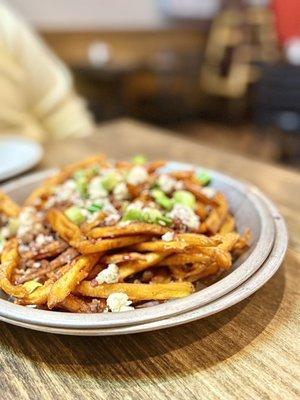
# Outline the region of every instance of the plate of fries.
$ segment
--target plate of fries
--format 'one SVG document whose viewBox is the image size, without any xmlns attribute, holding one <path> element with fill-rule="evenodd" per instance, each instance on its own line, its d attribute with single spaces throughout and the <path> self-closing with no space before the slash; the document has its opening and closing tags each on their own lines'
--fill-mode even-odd
<svg viewBox="0 0 300 400">
<path fill-rule="evenodd" d="M 29 329 L 51 333 L 79 336 L 97 336 L 120 335 L 138 333 L 167 328 L 184 324 L 204 318 L 230 307 L 248 297 L 260 288 L 276 273 L 282 262 L 287 248 L 288 240 L 287 232 L 284 220 L 272 203 L 266 200 L 269 204 L 275 222 L 276 230 L 276 235 L 273 248 L 269 256 L 257 272 L 252 275 L 248 280 L 231 292 L 224 296 L 210 303 L 191 311 L 168 318 L 143 324 L 124 326 L 113 328 L 99 329 L 79 329 L 51 327 L 31 324 L 18 321 L 0 318 L 5 322 Z"/>
<path fill-rule="evenodd" d="M 51 329 L 81 330 L 104 330 L 111 331 L 159 323 L 201 309 L 237 289 L 259 270 L 271 254 L 276 236 L 276 224 L 268 202 L 257 189 L 214 171 L 205 171 L 199 167 L 175 162 L 154 161 L 149 162 L 139 155 L 131 161 L 110 161 L 100 154 L 57 171 L 47 171 L 19 179 L 3 187 L 0 197 L 0 247 L 1 259 L 0 282 L 0 318 L 16 323 Z"/>
</svg>

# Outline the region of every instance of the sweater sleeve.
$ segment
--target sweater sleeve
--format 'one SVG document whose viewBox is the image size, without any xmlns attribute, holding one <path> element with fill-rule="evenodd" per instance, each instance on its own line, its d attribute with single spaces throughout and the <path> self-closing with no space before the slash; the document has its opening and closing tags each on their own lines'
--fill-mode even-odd
<svg viewBox="0 0 300 400">
<path fill-rule="evenodd" d="M 23 81 L 19 84 L 18 89 L 24 100 L 24 113 L 29 114 L 27 121 L 32 121 L 36 119 L 36 125 L 43 130 L 42 135 L 49 135 L 57 138 L 71 136 L 83 136 L 89 134 L 93 128 L 93 121 L 83 102 L 74 91 L 72 77 L 68 69 L 53 53 L 38 36 L 20 17 L 16 17 L 4 4 L 0 3 L 0 41 L 1 47 L 5 49 L 7 56 L 22 70 Z"/>
</svg>

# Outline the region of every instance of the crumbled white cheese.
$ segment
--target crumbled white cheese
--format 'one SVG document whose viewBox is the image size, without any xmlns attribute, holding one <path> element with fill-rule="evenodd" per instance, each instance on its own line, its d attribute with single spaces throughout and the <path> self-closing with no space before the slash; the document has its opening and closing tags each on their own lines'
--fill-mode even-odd
<svg viewBox="0 0 300 400">
<path fill-rule="evenodd" d="M 67 179 L 69 180 L 65 181 L 63 185 L 62 185 L 65 189 L 69 189 L 71 190 L 76 189 L 76 182 L 72 179 Z"/>
<path fill-rule="evenodd" d="M 24 253 L 28 251 L 29 251 L 29 246 L 21 243 L 20 245 L 19 243 L 19 251 L 20 253 Z"/>
<path fill-rule="evenodd" d="M 40 212 L 36 212 L 35 208 L 31 207 L 25 207 L 21 212 L 19 215 L 19 227 L 17 232 L 17 236 L 20 237 L 28 233 L 34 233 L 36 234 L 43 229 L 43 226 L 41 221 L 42 219 L 42 215 Z"/>
<path fill-rule="evenodd" d="M 131 307 L 132 301 L 130 301 L 126 293 L 113 293 L 108 296 L 107 301 L 107 305 L 108 309 L 112 312 L 121 312 L 133 310 L 134 308 L 132 305 Z"/>
<path fill-rule="evenodd" d="M 112 205 L 108 199 L 105 199 L 104 203 L 103 201 L 103 206 L 102 211 L 106 213 L 107 215 L 112 214 L 118 214 L 118 212 L 116 208 Z"/>
<path fill-rule="evenodd" d="M 35 218 L 35 210 L 33 207 L 27 206 L 29 207 L 26 207 L 20 212 L 19 217 L 20 224 L 25 224 L 30 222 L 34 222 Z"/>
<path fill-rule="evenodd" d="M 41 198 L 37 197 L 33 202 L 33 204 L 36 208 L 36 206 L 40 206 L 42 203 L 42 202 Z"/>
<path fill-rule="evenodd" d="M 168 193 L 172 192 L 175 188 L 177 181 L 173 178 L 165 174 L 161 174 L 163 175 L 160 175 L 157 181 L 157 183 L 162 191 L 166 193 Z"/>
<path fill-rule="evenodd" d="M 205 196 L 206 196 L 211 199 L 212 198 L 216 195 L 216 190 L 214 188 L 210 187 L 203 187 L 201 190 Z"/>
<path fill-rule="evenodd" d="M 2 236 L 4 238 L 9 238 L 10 234 L 10 231 L 8 227 L 3 227 L 0 231 L 0 236 Z"/>
<path fill-rule="evenodd" d="M 35 240 L 36 245 L 39 247 L 40 247 L 46 244 L 52 242 L 50 241 L 54 241 L 53 240 L 52 236 L 44 236 L 46 235 L 39 233 L 41 234 L 38 234 Z"/>
<path fill-rule="evenodd" d="M 54 206 L 57 200 L 55 196 L 50 196 L 47 201 L 46 200 L 45 207 L 46 209 L 50 208 Z"/>
<path fill-rule="evenodd" d="M 55 188 L 55 200 L 58 202 L 69 200 L 74 197 L 78 197 L 78 193 L 76 190 L 76 183 L 74 180 L 70 179 Z"/>
<path fill-rule="evenodd" d="M 167 214 L 167 216 L 173 219 L 178 219 L 186 226 L 191 229 L 197 229 L 199 226 L 200 221 L 199 217 L 195 214 L 191 208 L 181 204 L 175 204 L 171 212 Z"/>
<path fill-rule="evenodd" d="M 128 199 L 129 198 L 129 194 L 127 186 L 124 182 L 119 182 L 115 187 L 113 191 L 113 194 L 116 200 L 120 200 L 119 201 Z"/>
<path fill-rule="evenodd" d="M 124 227 L 129 225 L 133 222 L 129 220 L 127 221 L 120 221 L 118 224 L 119 227 Z"/>
<path fill-rule="evenodd" d="M 147 171 L 144 167 L 140 166 L 134 166 L 129 172 L 127 177 L 127 181 L 129 184 L 136 185 L 142 184 L 148 180 L 148 175 Z"/>
<path fill-rule="evenodd" d="M 84 208 L 80 208 L 80 211 L 82 215 L 86 218 L 88 217 L 90 213 L 89 212 L 88 210 Z"/>
<path fill-rule="evenodd" d="M 89 195 L 91 199 L 95 199 L 104 198 L 108 196 L 108 194 L 107 190 L 104 189 L 101 182 L 101 177 L 94 177 L 91 181 L 88 188 Z"/>
<path fill-rule="evenodd" d="M 39 268 L 41 266 L 41 262 L 34 262 L 32 266 L 34 268 Z"/>
<path fill-rule="evenodd" d="M 184 188 L 184 182 L 182 181 L 176 181 L 175 188 L 175 190 L 183 190 Z"/>
<path fill-rule="evenodd" d="M 5 242 L 4 238 L 0 238 L 0 252 L 1 254 L 4 248 Z"/>
<path fill-rule="evenodd" d="M 136 201 L 135 201 L 128 205 L 129 206 L 125 209 L 127 210 L 136 209 L 140 210 L 144 207 L 144 203 L 142 201 L 138 200 Z"/>
<path fill-rule="evenodd" d="M 107 225 L 113 225 L 117 224 L 117 222 L 121 219 L 121 215 L 117 214 L 119 213 L 113 213 L 115 214 L 111 214 L 107 216 L 104 220 L 104 224 Z"/>
<path fill-rule="evenodd" d="M 112 263 L 110 264 L 109 264 L 107 268 L 103 269 L 96 277 L 96 281 L 100 284 L 107 283 L 114 283 L 118 282 L 119 276 L 119 270 L 116 264 Z"/>
<path fill-rule="evenodd" d="M 112 205 L 108 199 L 104 199 L 102 202 L 102 204 L 103 206 L 101 211 L 105 213 L 107 215 L 105 219 L 104 220 L 104 224 L 107 225 L 113 225 L 117 223 L 121 218 L 121 216 L 117 209 Z"/>
<path fill-rule="evenodd" d="M 173 240 L 175 235 L 175 233 L 170 231 L 168 232 L 167 232 L 163 235 L 161 237 L 162 240 L 168 242 Z"/>
</svg>

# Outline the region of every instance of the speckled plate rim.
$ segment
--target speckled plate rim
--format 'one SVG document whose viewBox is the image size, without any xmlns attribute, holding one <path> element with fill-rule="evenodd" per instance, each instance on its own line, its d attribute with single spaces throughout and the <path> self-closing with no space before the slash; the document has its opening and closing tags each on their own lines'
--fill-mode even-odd
<svg viewBox="0 0 300 400">
<path fill-rule="evenodd" d="M 29 329 L 48 333 L 77 336 L 109 336 L 133 334 L 146 332 L 169 328 L 202 319 L 222 311 L 242 301 L 260 289 L 276 272 L 282 263 L 287 249 L 288 241 L 288 236 L 285 223 L 282 217 L 272 203 L 269 201 L 270 210 L 273 214 L 275 222 L 276 235 L 273 248 L 269 256 L 262 266 L 250 278 L 237 288 L 220 298 L 195 310 L 165 319 L 138 325 L 113 328 L 99 329 L 68 329 L 51 327 L 31 324 L 0 317 L 2 321 L 10 324 Z"/>
<path fill-rule="evenodd" d="M 134 325 L 153 321 L 166 318 L 192 310 L 211 302 L 231 291 L 240 285 L 250 277 L 259 268 L 269 255 L 273 245 L 275 233 L 273 220 L 268 210 L 268 206 L 262 194 L 257 188 L 240 182 L 226 175 L 210 170 L 212 174 L 225 183 L 242 192 L 252 203 L 260 217 L 261 225 L 260 236 L 256 245 L 249 256 L 238 268 L 222 279 L 210 286 L 185 298 L 175 300 L 150 307 L 122 313 L 96 314 L 73 314 L 62 312 L 55 312 L 30 308 L 14 304 L 3 299 L 0 299 L 0 316 L 11 319 L 41 325 L 65 328 L 80 328 L 84 329 L 107 328 L 127 325 Z M 2 187 L 2 190 L 8 192 L 19 185 L 23 185 L 33 183 L 38 179 L 40 180 L 49 175 L 49 171 L 45 171 L 20 179 Z M 198 168 L 202 167 L 188 164 L 173 162 L 168 162 L 168 168 L 175 169 L 179 168 L 184 169 L 193 167 Z"/>
</svg>

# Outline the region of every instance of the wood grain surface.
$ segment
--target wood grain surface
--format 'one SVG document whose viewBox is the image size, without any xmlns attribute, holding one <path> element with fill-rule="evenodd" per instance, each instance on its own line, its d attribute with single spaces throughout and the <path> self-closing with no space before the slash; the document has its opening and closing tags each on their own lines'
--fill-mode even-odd
<svg viewBox="0 0 300 400">
<path fill-rule="evenodd" d="M 42 400 L 55 399 L 120 399 L 124 400 L 141 399 L 223 399 L 300 399 L 299 349 L 299 331 L 300 309 L 299 305 L 300 257 L 300 177 L 298 172 L 261 163 L 190 142 L 179 136 L 134 122 L 124 120 L 100 126 L 95 136 L 79 140 L 46 144 L 46 152 L 44 161 L 40 168 L 63 164 L 99 151 L 107 153 L 110 157 L 127 158 L 137 153 L 147 154 L 151 158 L 164 158 L 195 163 L 214 168 L 238 178 L 255 184 L 273 199 L 286 219 L 290 237 L 289 249 L 283 265 L 276 274 L 263 288 L 246 300 L 221 313 L 187 325 L 156 332 L 114 337 L 68 337 L 35 332 L 0 323 L 0 399 L 16 399 Z"/>
</svg>

